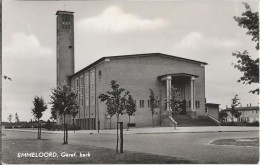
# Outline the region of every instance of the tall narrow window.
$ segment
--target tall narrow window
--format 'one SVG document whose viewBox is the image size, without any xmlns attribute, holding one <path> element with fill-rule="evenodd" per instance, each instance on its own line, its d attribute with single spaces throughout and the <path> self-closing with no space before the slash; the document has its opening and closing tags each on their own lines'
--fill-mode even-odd
<svg viewBox="0 0 260 165">
<path fill-rule="evenodd" d="M 95 76 L 94 71 L 95 70 L 91 71 L 90 76 L 90 88 L 91 92 L 90 90 L 91 94 L 91 104 L 94 105 L 95 103 L 94 88 L 94 82 L 95 84 L 94 80 Z"/>
<path fill-rule="evenodd" d="M 87 72 L 85 75 L 85 105 L 88 106 L 89 104 L 89 75 Z"/>
<path fill-rule="evenodd" d="M 140 108 L 144 108 L 144 100 L 140 100 Z"/>
<path fill-rule="evenodd" d="M 71 82 L 71 91 L 75 92 L 74 91 L 74 79 L 72 79 Z"/>
<path fill-rule="evenodd" d="M 77 99 L 79 103 L 79 79 L 77 77 L 76 82 L 76 87 Z"/>
<path fill-rule="evenodd" d="M 83 84 L 84 86 L 83 80 L 83 76 L 80 76 L 80 97 L 81 101 L 80 99 L 80 105 L 84 106 L 82 105 L 84 105 L 84 99 L 83 101 L 84 93 L 84 88 Z"/>
</svg>

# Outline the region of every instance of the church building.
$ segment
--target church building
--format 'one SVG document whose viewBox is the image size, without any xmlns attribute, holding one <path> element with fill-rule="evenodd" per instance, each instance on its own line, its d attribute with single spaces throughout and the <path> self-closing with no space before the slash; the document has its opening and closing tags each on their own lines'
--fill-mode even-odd
<svg viewBox="0 0 260 165">
<path fill-rule="evenodd" d="M 80 107 L 78 115 L 76 117 L 76 123 L 80 128 L 89 130 L 98 129 L 98 124 L 100 129 L 109 129 L 110 125 L 110 115 L 107 114 L 106 105 L 97 98 L 100 94 L 111 90 L 111 80 L 116 80 L 120 87 L 127 89 L 131 94 L 135 100 L 137 112 L 131 118 L 131 123 L 137 127 L 143 127 L 152 126 L 152 117 L 150 109 L 149 97 L 151 88 L 158 97 L 158 107 L 154 116 L 154 120 L 155 126 L 173 126 L 175 121 L 172 115 L 172 111 L 169 104 L 166 105 L 172 85 L 178 89 L 183 100 L 185 100 L 183 108 L 184 114 L 192 118 L 196 118 L 200 116 L 206 116 L 205 106 L 206 102 L 205 95 L 205 66 L 208 63 L 160 53 L 154 53 L 127 55 L 111 56 L 105 56 L 101 58 L 75 73 L 74 70 L 74 31 L 73 12 L 63 11 L 57 11 L 57 85 L 61 85 L 65 82 L 70 85 L 72 90 L 78 94 L 78 99 Z M 122 115 L 119 120 L 124 122 L 125 128 L 128 121 L 128 115 Z M 116 116 L 111 117 L 112 128 L 116 128 Z M 73 121 L 69 115 L 66 120 L 70 123 Z M 58 118 L 58 123 L 62 123 L 62 118 Z"/>
</svg>

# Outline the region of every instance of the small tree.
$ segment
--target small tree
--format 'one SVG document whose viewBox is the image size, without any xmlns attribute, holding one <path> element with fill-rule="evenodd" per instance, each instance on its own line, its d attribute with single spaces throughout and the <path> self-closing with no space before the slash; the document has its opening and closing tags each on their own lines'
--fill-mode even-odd
<svg viewBox="0 0 260 165">
<path fill-rule="evenodd" d="M 108 91 L 105 93 L 100 94 L 98 97 L 101 101 L 106 103 L 107 107 L 108 113 L 115 114 L 117 119 L 117 140 L 116 149 L 116 153 L 118 153 L 118 144 L 119 140 L 118 135 L 118 129 L 119 115 L 123 115 L 125 110 L 126 94 L 127 93 L 122 93 L 126 90 L 122 88 L 121 89 L 118 83 L 114 80 L 113 81 L 112 79 L 111 84 L 112 91 Z"/>
<path fill-rule="evenodd" d="M 241 115 L 241 112 L 237 111 L 234 113 L 234 116 L 237 120 L 238 123 L 238 119 Z"/>
<path fill-rule="evenodd" d="M 47 106 L 42 97 L 35 96 L 33 102 L 34 107 L 32 109 L 32 113 L 34 117 L 38 120 L 38 127 L 40 127 L 40 118 L 42 117 L 43 113 L 47 108 Z M 41 139 L 41 129 L 38 129 L 38 139 Z"/>
<path fill-rule="evenodd" d="M 107 99 L 106 104 L 107 108 L 107 112 L 109 116 L 110 114 L 110 131 L 111 129 L 111 122 L 112 118 L 116 113 L 116 112 L 113 106 L 114 106 L 113 101 L 112 99 Z"/>
<path fill-rule="evenodd" d="M 15 122 L 18 123 L 19 123 L 20 119 L 19 121 L 19 117 L 16 111 L 15 116 Z"/>
<path fill-rule="evenodd" d="M 128 90 L 126 93 L 127 94 L 126 105 L 125 103 L 126 109 L 126 113 L 128 114 L 129 118 L 127 130 L 129 130 L 130 119 L 131 115 L 132 117 L 136 111 L 136 106 L 132 96 Z"/>
<path fill-rule="evenodd" d="M 232 100 L 231 107 L 231 112 L 230 110 L 232 117 L 232 122 L 234 122 L 234 118 L 233 120 L 234 114 L 235 114 L 237 110 L 236 109 L 237 106 L 240 105 L 240 101 L 239 103 L 240 98 L 239 100 L 237 93 Z"/>
<path fill-rule="evenodd" d="M 10 124 L 11 122 L 12 124 L 12 114 L 9 114 L 7 118 Z"/>
<path fill-rule="evenodd" d="M 57 120 L 57 114 L 58 112 L 57 111 L 53 109 L 53 106 L 51 109 L 51 115 L 50 119 L 54 120 L 52 121 Z"/>
<path fill-rule="evenodd" d="M 180 92 L 178 92 L 178 89 L 173 86 L 171 88 L 169 103 L 170 107 L 173 112 L 173 114 L 178 113 L 182 110 L 181 107 L 181 106 L 183 103 L 183 98 L 182 100 Z"/>
<path fill-rule="evenodd" d="M 222 122 L 224 118 L 225 120 L 228 116 L 227 112 L 222 110 L 222 111 L 219 112 L 219 117 L 221 120 Z"/>
<path fill-rule="evenodd" d="M 157 99 L 158 101 L 158 96 L 155 96 L 155 95 L 152 89 L 149 89 L 150 91 L 149 99 L 150 103 L 150 109 L 152 116 L 152 124 L 154 129 L 154 121 L 153 117 L 155 112 L 155 110 L 158 106 Z"/>
<path fill-rule="evenodd" d="M 66 115 L 70 115 L 72 110 L 76 107 L 78 107 L 77 97 L 77 93 L 72 92 L 69 86 L 66 85 L 68 84 L 63 84 L 62 86 L 58 86 L 56 89 L 52 89 L 51 102 L 50 102 L 52 105 L 51 111 L 53 118 L 57 118 L 57 115 L 63 116 L 64 130 L 65 130 L 65 123 Z M 64 132 L 64 144 L 68 144 L 67 143 L 65 140 L 65 131 Z"/>
<path fill-rule="evenodd" d="M 238 59 L 236 64 L 233 66 L 243 73 L 243 75 L 238 81 L 238 82 L 242 82 L 244 84 L 250 84 L 254 83 L 258 84 L 259 82 L 259 58 L 253 59 L 250 56 L 250 55 L 246 49 L 242 52 L 236 51 L 235 53 L 231 53 Z M 242 13 L 242 17 L 238 17 L 234 16 L 235 21 L 237 22 L 240 27 L 245 28 L 248 30 L 246 34 L 250 36 L 252 36 L 252 41 L 256 43 L 256 47 L 255 45 L 256 50 L 259 50 L 259 12 L 253 12 L 250 7 L 247 3 L 244 3 L 246 11 Z M 249 91 L 254 94 L 255 93 L 259 95 L 259 88 Z"/>
</svg>

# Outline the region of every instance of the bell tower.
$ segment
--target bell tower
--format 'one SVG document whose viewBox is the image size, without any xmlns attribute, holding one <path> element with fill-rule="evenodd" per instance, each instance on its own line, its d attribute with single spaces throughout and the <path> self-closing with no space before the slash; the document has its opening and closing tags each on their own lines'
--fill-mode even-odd
<svg viewBox="0 0 260 165">
<path fill-rule="evenodd" d="M 65 81 L 69 86 L 70 84 L 68 77 L 69 76 L 73 74 L 74 74 L 74 17 L 73 12 L 65 11 L 58 11 L 56 12 L 57 20 L 57 66 L 56 64 L 57 70 L 57 85 L 61 86 Z"/>
</svg>

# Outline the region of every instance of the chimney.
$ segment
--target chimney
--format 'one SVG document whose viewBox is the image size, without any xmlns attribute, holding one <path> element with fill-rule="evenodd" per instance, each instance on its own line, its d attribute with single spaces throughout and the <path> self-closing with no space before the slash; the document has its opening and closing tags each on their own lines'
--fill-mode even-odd
<svg viewBox="0 0 260 165">
<path fill-rule="evenodd" d="M 226 105 L 226 110 L 228 107 L 228 105 Z"/>
<path fill-rule="evenodd" d="M 251 104 L 250 102 L 250 106 L 251 108 Z"/>
<path fill-rule="evenodd" d="M 248 103 L 247 106 L 248 108 Z"/>
</svg>

